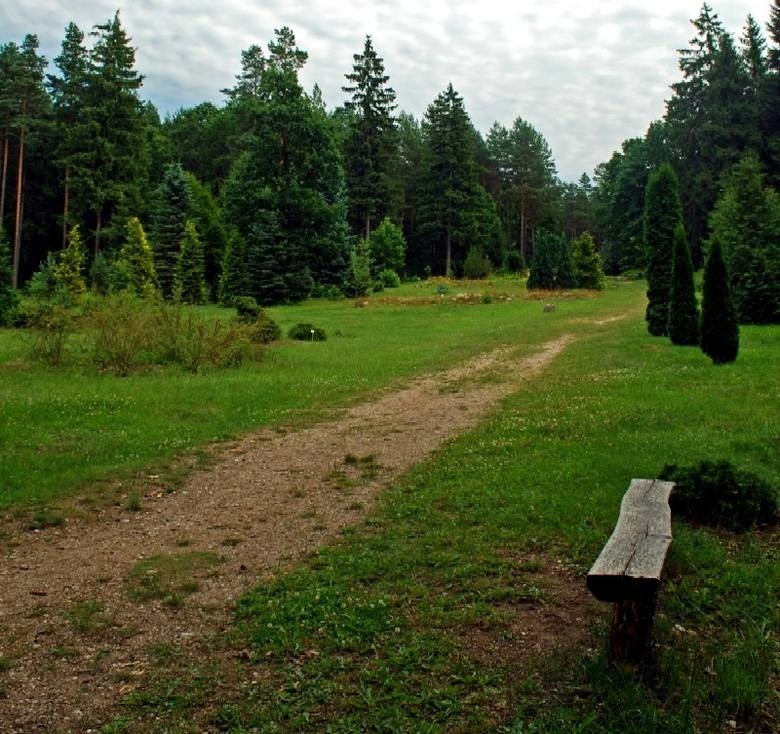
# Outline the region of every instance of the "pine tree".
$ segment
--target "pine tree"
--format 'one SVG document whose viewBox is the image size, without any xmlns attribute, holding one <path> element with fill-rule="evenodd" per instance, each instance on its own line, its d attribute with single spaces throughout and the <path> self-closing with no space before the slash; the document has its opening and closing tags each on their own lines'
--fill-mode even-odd
<svg viewBox="0 0 780 734">
<path fill-rule="evenodd" d="M 710 221 L 712 236 L 720 241 L 731 278 L 730 284 L 734 303 L 740 323 L 780 323 L 780 198 L 776 192 L 765 188 L 758 159 L 752 154 L 748 154 L 726 175 L 724 189 L 712 213 Z"/>
<path fill-rule="evenodd" d="M 218 300 L 221 305 L 231 308 L 236 297 L 249 295 L 247 272 L 247 263 L 246 242 L 235 227 L 229 233 L 221 270 L 218 292 Z"/>
<path fill-rule="evenodd" d="M 85 254 L 78 225 L 73 225 L 68 234 L 67 247 L 60 253 L 54 274 L 57 287 L 66 290 L 72 298 L 80 298 L 86 291 L 86 286 L 83 275 L 84 260 Z"/>
<path fill-rule="evenodd" d="M 403 273 L 405 264 L 406 243 L 401 229 L 388 218 L 384 218 L 378 227 L 373 230 L 369 239 L 370 254 L 372 270 L 374 276 L 386 269 L 392 270 L 397 274 Z"/>
<path fill-rule="evenodd" d="M 0 325 L 6 325 L 13 311 L 19 303 L 18 293 L 12 284 L 13 280 L 13 276 L 10 253 L 7 240 L 2 226 L 0 226 Z"/>
<path fill-rule="evenodd" d="M 572 256 L 576 287 L 585 289 L 598 290 L 604 289 L 605 285 L 604 275 L 601 264 L 601 257 L 597 250 L 595 241 L 589 232 L 583 232 L 572 244 Z"/>
<path fill-rule="evenodd" d="M 94 156 L 91 124 L 85 108 L 88 97 L 89 71 L 89 54 L 83 43 L 85 35 L 73 22 L 67 26 L 60 54 L 54 61 L 60 72 L 59 76 L 47 75 L 49 88 L 53 103 L 54 122 L 57 136 L 56 158 L 63 174 L 63 201 L 62 218 L 63 242 L 65 244 L 70 227 L 71 211 L 75 210 L 74 220 L 78 222 L 87 205 L 87 196 Z"/>
<path fill-rule="evenodd" d="M 341 281 L 347 263 L 348 249 L 343 171 L 332 124 L 325 113 L 304 93 L 298 79 L 298 72 L 306 59 L 306 53 L 297 48 L 292 30 L 282 28 L 268 45 L 269 53 L 260 72 L 259 95 L 245 109 L 248 126 L 244 139 L 246 151 L 237 158 L 221 191 L 221 198 L 226 223 L 237 228 L 247 244 L 248 259 L 251 263 L 249 289 L 262 303 L 298 301 L 308 296 L 314 283 L 335 284 Z"/>
<path fill-rule="evenodd" d="M 354 297 L 361 297 L 366 295 L 369 291 L 372 285 L 370 251 L 368 242 L 362 238 L 358 238 L 350 254 L 350 267 L 345 280 L 344 289 L 347 295 Z"/>
<path fill-rule="evenodd" d="M 158 282 L 164 297 L 169 298 L 172 294 L 176 269 L 186 222 L 190 216 L 192 207 L 192 199 L 187 177 L 179 163 L 166 166 L 163 181 L 157 191 L 157 201 L 154 219 L 155 260 Z"/>
<path fill-rule="evenodd" d="M 664 164 L 650 175 L 646 188 L 644 218 L 644 238 L 648 261 L 647 271 L 648 289 L 648 302 L 646 317 L 649 333 L 656 336 L 666 335 L 668 326 L 670 289 L 671 289 L 674 233 L 682 218 L 681 204 L 679 199 L 677 178 L 670 164 Z"/>
<path fill-rule="evenodd" d="M 389 78 L 385 73 L 383 59 L 378 56 L 372 45 L 371 37 L 367 36 L 362 54 L 355 54 L 352 73 L 345 75 L 350 84 L 341 89 L 352 96 L 346 104 L 346 109 L 353 113 L 352 122 L 345 145 L 345 152 L 351 221 L 357 230 L 361 230 L 364 238 L 369 239 L 373 222 L 388 213 L 390 200 L 394 197 L 388 173 L 391 163 L 395 138 L 395 123 L 392 113 L 395 108 L 395 92 L 387 83 Z"/>
<path fill-rule="evenodd" d="M 716 365 L 736 361 L 739 347 L 739 330 L 736 311 L 732 302 L 728 275 L 720 241 L 717 237 L 710 241 L 709 251 L 704 270 L 702 307 L 700 331 L 702 351 L 710 357 Z"/>
<path fill-rule="evenodd" d="M 578 287 L 574 270 L 574 266 L 572 254 L 572 250 L 564 234 L 560 234 L 557 238 L 556 243 L 556 247 L 554 253 L 556 273 L 555 287 L 562 289 L 570 289 Z"/>
<path fill-rule="evenodd" d="M 19 47 L 9 45 L 5 54 L 4 74 L 1 107 L 5 108 L 10 115 L 7 119 L 4 147 L 2 184 L 3 190 L 0 196 L 0 215 L 4 207 L 9 157 L 9 142 L 12 132 L 16 137 L 16 161 L 12 251 L 13 282 L 15 288 L 19 282 L 19 271 L 22 253 L 22 230 L 24 211 L 25 166 L 29 142 L 41 126 L 43 117 L 48 110 L 49 101 L 42 86 L 46 59 L 38 54 L 38 37 L 28 33 Z"/>
<path fill-rule="evenodd" d="M 89 208 L 94 218 L 94 252 L 100 251 L 104 236 L 112 241 L 122 239 L 121 226 L 110 226 L 115 214 L 119 223 L 126 216 L 142 210 L 146 156 L 142 105 L 138 97 L 138 89 L 142 86 L 143 78 L 135 69 L 135 52 L 123 28 L 117 11 L 113 18 L 95 26 L 91 34 L 96 39 L 90 53 L 86 103 L 83 111 L 92 126 L 92 152 L 88 190 Z"/>
<path fill-rule="evenodd" d="M 557 258 L 559 246 L 559 238 L 547 231 L 537 233 L 527 285 L 527 289 L 536 289 L 551 290 L 558 287 L 558 267 Z"/>
<path fill-rule="evenodd" d="M 141 223 L 137 217 L 131 217 L 125 225 L 126 237 L 119 251 L 116 266 L 127 287 L 132 289 L 138 296 L 150 296 L 154 294 L 156 277 L 153 252 Z"/>
<path fill-rule="evenodd" d="M 207 290 L 204 274 L 205 270 L 205 263 L 203 249 L 197 230 L 193 222 L 188 220 L 185 224 L 183 236 L 180 245 L 180 249 L 175 276 L 174 292 L 183 303 L 198 304 L 205 303 Z"/>
<path fill-rule="evenodd" d="M 674 239 L 674 255 L 669 310 L 668 334 L 672 342 L 677 345 L 697 345 L 699 341 L 699 314 L 696 298 L 692 260 L 683 224 L 680 222 L 675 230 Z"/>
<path fill-rule="evenodd" d="M 208 188 L 200 183 L 192 173 L 185 172 L 192 198 L 191 216 L 199 235 L 203 247 L 205 267 L 205 278 L 211 296 L 216 298 L 222 265 L 227 244 L 227 233 L 222 218 L 220 207 Z"/>
<path fill-rule="evenodd" d="M 453 274 L 455 264 L 462 263 L 470 246 L 474 245 L 486 252 L 490 247 L 493 230 L 489 228 L 483 230 L 474 223 L 483 220 L 486 212 L 484 196 L 475 159 L 476 135 L 460 96 L 450 83 L 446 90 L 437 96 L 426 112 L 422 127 L 425 144 L 424 170 L 420 184 L 420 203 L 418 209 L 417 240 L 428 245 L 430 254 L 428 261 L 435 272 L 442 272 L 449 277 Z"/>
</svg>

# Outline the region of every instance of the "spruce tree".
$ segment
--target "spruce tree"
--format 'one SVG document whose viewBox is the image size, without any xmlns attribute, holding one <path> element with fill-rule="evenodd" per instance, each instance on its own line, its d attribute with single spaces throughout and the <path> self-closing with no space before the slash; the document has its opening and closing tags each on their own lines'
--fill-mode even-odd
<svg viewBox="0 0 780 734">
<path fill-rule="evenodd" d="M 716 237 L 710 240 L 709 251 L 704 270 L 702 307 L 700 330 L 702 351 L 710 357 L 716 365 L 736 361 L 739 347 L 739 329 L 736 311 L 732 301 L 728 274 L 720 240 Z"/>
<path fill-rule="evenodd" d="M 203 249 L 205 266 L 205 277 L 211 297 L 216 298 L 222 265 L 227 245 L 227 232 L 223 222 L 220 207 L 208 188 L 199 182 L 193 174 L 186 172 L 185 174 L 190 188 L 192 205 L 191 216 L 198 232 Z"/>
<path fill-rule="evenodd" d="M 583 232 L 572 244 L 572 255 L 576 287 L 585 289 L 598 290 L 604 289 L 605 285 L 604 275 L 601 264 L 601 258 L 592 235 L 588 232 Z"/>
<path fill-rule="evenodd" d="M 350 254 L 350 267 L 348 271 L 344 286 L 347 295 L 354 297 L 361 297 L 366 295 L 369 291 L 372 285 L 370 251 L 368 242 L 362 238 L 358 238 Z"/>
<path fill-rule="evenodd" d="M 674 234 L 677 226 L 682 220 L 682 211 L 678 190 L 677 178 L 670 164 L 665 163 L 650 175 L 646 186 L 644 217 L 644 238 L 647 257 L 648 303 L 646 313 L 646 319 L 649 333 L 656 336 L 666 335 L 668 329 L 670 289 L 671 291 Z"/>
<path fill-rule="evenodd" d="M 200 304 L 206 301 L 207 289 L 205 279 L 205 263 L 203 249 L 197 230 L 193 222 L 188 220 L 185 224 L 183 236 L 180 245 L 180 250 L 175 277 L 174 292 L 183 303 Z"/>
<path fill-rule="evenodd" d="M 675 230 L 674 241 L 674 256 L 669 311 L 668 334 L 673 344 L 680 345 L 697 345 L 699 341 L 699 316 L 694 283 L 692 259 L 683 224 L 680 222 Z"/>
<path fill-rule="evenodd" d="M 764 187 L 760 164 L 755 155 L 748 154 L 725 176 L 725 186 L 710 217 L 712 235 L 720 240 L 731 278 L 731 290 L 740 323 L 780 323 L 780 197 L 773 191 Z"/>
<path fill-rule="evenodd" d="M 86 293 L 86 286 L 83 275 L 84 259 L 85 254 L 81 238 L 79 225 L 74 225 L 69 229 L 67 247 L 60 253 L 54 274 L 57 287 L 65 290 L 73 298 L 78 298 Z"/>
<path fill-rule="evenodd" d="M 557 267 L 556 257 L 559 244 L 558 238 L 545 230 L 537 233 L 527 285 L 527 289 L 538 289 L 551 290 L 557 287 Z"/>
<path fill-rule="evenodd" d="M 369 239 L 369 243 L 372 271 L 374 276 L 386 269 L 392 270 L 399 275 L 403 273 L 405 264 L 406 243 L 402 230 L 388 218 L 384 218 L 378 227 L 373 230 Z"/>
<path fill-rule="evenodd" d="M 0 226 L 0 325 L 6 325 L 11 314 L 20 301 L 16 290 L 13 286 L 13 276 L 11 264 L 11 255 L 7 240 L 2 226 Z"/>
<path fill-rule="evenodd" d="M 87 192 L 89 207 L 94 217 L 96 254 L 102 248 L 104 235 L 110 240 L 109 244 L 122 239 L 121 226 L 110 226 L 115 215 L 119 223 L 124 217 L 142 210 L 145 171 L 146 145 L 141 103 L 138 96 L 138 89 L 142 86 L 143 78 L 135 69 L 135 50 L 123 28 L 117 11 L 113 18 L 95 26 L 91 34 L 96 39 L 90 53 L 84 112 L 92 128 L 92 154 Z"/>
<path fill-rule="evenodd" d="M 116 267 L 126 286 L 133 290 L 139 296 L 150 296 L 154 294 L 156 276 L 155 272 L 153 251 L 140 221 L 137 217 L 132 217 L 127 221 L 125 229 L 126 236 L 117 257 Z"/>
<path fill-rule="evenodd" d="M 192 199 L 187 177 L 180 164 L 174 163 L 166 167 L 163 180 L 157 192 L 157 202 L 154 220 L 155 261 L 158 281 L 163 296 L 167 298 L 172 295 L 176 269 L 186 222 L 190 215 L 192 204 Z"/>
<path fill-rule="evenodd" d="M 92 127 L 87 109 L 89 76 L 89 55 L 84 43 L 84 34 L 73 22 L 67 26 L 59 57 L 53 59 L 59 70 L 59 75 L 47 75 L 49 89 L 52 97 L 57 143 L 55 154 L 62 173 L 63 197 L 62 220 L 64 244 L 66 241 L 71 219 L 78 222 L 86 210 L 90 179 L 95 154 Z"/>
<path fill-rule="evenodd" d="M 249 295 L 247 272 L 247 261 L 246 242 L 235 227 L 229 233 L 221 270 L 218 292 L 218 300 L 221 305 L 231 308 L 236 297 Z"/>
<path fill-rule="evenodd" d="M 345 159 L 350 206 L 350 219 L 355 229 L 362 232 L 364 238 L 369 239 L 373 222 L 388 212 L 393 195 L 389 171 L 392 160 L 395 137 L 395 123 L 392 113 L 394 109 L 395 92 L 387 83 L 389 78 L 384 72 L 384 63 L 373 48 L 371 37 L 367 36 L 362 54 L 354 54 L 353 72 L 345 76 L 351 85 L 341 88 L 352 97 L 346 104 L 346 109 L 353 113 L 352 123 L 345 144 Z"/>
<path fill-rule="evenodd" d="M 577 287 L 571 248 L 564 234 L 561 234 L 557 239 L 554 258 L 555 258 L 556 278 L 555 287 L 562 289 L 571 289 Z"/>
</svg>

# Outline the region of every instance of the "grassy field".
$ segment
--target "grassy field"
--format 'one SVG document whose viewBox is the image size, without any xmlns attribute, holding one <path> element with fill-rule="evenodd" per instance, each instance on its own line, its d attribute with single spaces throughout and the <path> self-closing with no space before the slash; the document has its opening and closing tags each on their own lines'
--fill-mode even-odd
<svg viewBox="0 0 780 734">
<path fill-rule="evenodd" d="M 411 374 L 447 366 L 502 343 L 534 345 L 567 328 L 566 319 L 621 312 L 636 294 L 637 284 L 616 286 L 599 299 L 585 297 L 562 303 L 554 314 L 542 314 L 540 304 L 526 300 L 527 292 L 519 279 L 503 279 L 491 284 L 451 284 L 447 295 L 438 295 L 436 282 L 412 283 L 372 298 L 368 307 L 356 308 L 351 301 L 316 301 L 268 310 L 285 331 L 296 322 L 314 322 L 330 335 L 326 343 L 301 343 L 285 339 L 269 348 L 262 362 L 233 369 L 212 369 L 193 376 L 176 367 L 156 368 L 122 378 L 100 372 L 78 349 L 67 355 L 63 367 L 51 368 L 28 359 L 29 341 L 20 331 L 0 330 L 0 503 L 0 509 L 35 507 L 82 494 L 93 495 L 98 484 L 113 486 L 117 480 L 131 479 L 137 473 L 175 477 L 177 458 L 251 429 L 308 421 L 325 409 L 348 404 Z M 458 292 L 472 293 L 473 306 L 457 301 Z M 224 318 L 228 311 L 207 307 L 206 314 Z"/>
<path fill-rule="evenodd" d="M 353 366 L 367 349 L 379 349 L 378 324 L 395 323 L 388 331 L 434 342 L 392 374 L 378 364 L 362 389 L 374 389 L 417 366 L 431 367 L 508 338 L 533 344 L 576 327 L 582 335 L 547 371 L 514 396 L 484 425 L 448 446 L 385 493 L 379 508 L 366 522 L 294 572 L 249 593 L 238 604 L 234 628 L 215 640 L 216 649 L 234 650 L 232 665 L 183 663 L 172 648 L 162 652 L 145 688 L 127 699 L 125 712 L 103 731 L 200 731 L 203 727 L 232 732 L 542 732 L 619 733 L 772 732 L 778 729 L 778 534 L 776 529 L 737 535 L 676 523 L 657 623 L 658 656 L 655 666 L 641 672 L 609 666 L 602 650 L 609 610 L 580 610 L 583 638 L 574 639 L 558 626 L 562 647 L 522 654 L 523 620 L 544 615 L 562 597 L 576 603 L 584 574 L 612 530 L 621 497 L 631 477 L 656 476 L 665 463 L 726 458 L 780 484 L 780 328 L 743 328 L 739 361 L 716 368 L 697 351 L 647 336 L 641 316 L 642 284 L 615 284 L 601 299 L 561 305 L 549 321 L 541 319 L 538 304 L 510 303 L 406 312 L 389 306 L 348 314 L 355 322 L 339 327 L 354 337 Z M 309 304 L 298 311 L 334 330 L 347 316 L 341 305 Z M 602 327 L 578 321 L 622 312 L 631 317 Z M 362 390 L 343 389 L 327 393 L 330 399 L 349 400 Z M 288 345 L 279 358 L 292 360 L 302 347 Z M 448 323 L 440 334 L 432 320 Z"/>
</svg>

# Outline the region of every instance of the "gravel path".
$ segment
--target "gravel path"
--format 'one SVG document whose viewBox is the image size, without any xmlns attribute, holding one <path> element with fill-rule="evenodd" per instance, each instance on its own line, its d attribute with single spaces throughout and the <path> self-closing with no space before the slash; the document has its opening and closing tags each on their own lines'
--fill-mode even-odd
<svg viewBox="0 0 780 734">
<path fill-rule="evenodd" d="M 106 512 L 101 520 L 70 520 L 63 527 L 13 537 L 0 558 L 0 658 L 10 666 L 0 676 L 0 731 L 16 734 L 50 731 L 85 732 L 109 715 L 123 695 L 135 689 L 149 666 L 149 648 L 155 643 L 170 643 L 191 651 L 229 624 L 232 605 L 243 592 L 338 538 L 341 530 L 362 520 L 380 490 L 454 437 L 472 428 L 504 398 L 545 368 L 574 338 L 570 334 L 544 345 L 537 353 L 519 360 L 507 346 L 490 352 L 448 371 L 415 379 L 405 386 L 343 412 L 335 420 L 285 434 L 269 431 L 249 435 L 226 449 L 209 469 L 195 473 L 173 494 L 150 489 L 139 512 Z M 197 586 L 181 605 L 131 598 L 128 589 L 137 561 L 159 555 L 204 553 L 218 554 L 220 562 L 191 572 Z"/>
</svg>

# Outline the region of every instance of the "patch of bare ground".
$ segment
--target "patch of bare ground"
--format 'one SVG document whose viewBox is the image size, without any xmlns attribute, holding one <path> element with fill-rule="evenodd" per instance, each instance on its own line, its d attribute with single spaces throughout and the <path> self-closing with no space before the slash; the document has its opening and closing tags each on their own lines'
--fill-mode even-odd
<svg viewBox="0 0 780 734">
<path fill-rule="evenodd" d="M 500 348 L 443 373 L 425 376 L 318 425 L 288 433 L 264 431 L 239 440 L 208 468 L 193 474 L 173 494 L 150 488 L 133 507 L 103 512 L 99 520 L 73 519 L 58 527 L 5 539 L 0 566 L 0 731 L 16 734 L 50 731 L 87 732 L 111 715 L 122 697 L 136 689 L 152 665 L 155 650 L 170 649 L 196 660 L 229 623 L 231 606 L 242 593 L 338 538 L 343 529 L 360 521 L 371 508 L 379 491 L 452 438 L 472 428 L 506 396 L 539 373 L 574 339 L 570 334 L 547 343 L 534 355 L 519 359 L 512 348 Z M 542 624 L 542 612 L 536 624 L 550 635 L 572 626 L 570 617 Z M 526 624 L 534 620 L 533 610 L 524 610 Z M 518 627 L 517 651 L 523 637 Z"/>
<path fill-rule="evenodd" d="M 508 679 L 520 682 L 534 666 L 534 661 L 599 644 L 591 628 L 592 620 L 603 613 L 603 607 L 588 593 L 583 577 L 564 564 L 546 559 L 526 559 L 517 559 L 519 588 L 525 592 L 520 600 L 498 606 L 502 622 L 486 626 L 474 625 L 461 632 L 461 646 L 464 655 L 488 669 L 498 668 L 508 672 Z M 492 708 L 498 722 L 512 714 L 511 688 L 498 693 Z"/>
</svg>

